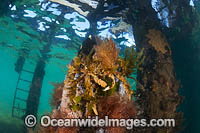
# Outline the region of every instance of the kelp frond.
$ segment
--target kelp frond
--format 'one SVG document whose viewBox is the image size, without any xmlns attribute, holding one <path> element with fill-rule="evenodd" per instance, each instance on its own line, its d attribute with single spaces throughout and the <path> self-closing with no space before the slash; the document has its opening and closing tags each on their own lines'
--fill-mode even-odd
<svg viewBox="0 0 200 133">
<path fill-rule="evenodd" d="M 162 34 L 163 33 L 159 31 L 154 29 L 151 29 L 147 32 L 149 33 L 145 36 L 150 40 L 148 42 L 154 47 L 156 51 L 161 52 L 163 54 L 167 53 L 169 50 L 170 55 L 171 53 L 171 49 L 168 43 Z"/>
<path fill-rule="evenodd" d="M 107 38 L 106 40 L 101 42 L 100 45 L 95 46 L 95 50 L 97 58 L 100 60 L 105 68 L 112 69 L 115 67 L 116 59 L 117 61 L 119 51 L 116 47 L 112 39 L 108 40 Z"/>
<path fill-rule="evenodd" d="M 143 48 L 139 53 L 136 53 L 134 48 L 133 46 L 130 48 L 126 48 L 125 50 L 125 54 L 124 58 L 121 62 L 122 68 L 124 73 L 128 78 L 131 74 L 136 73 L 137 70 L 141 70 L 143 69 L 139 66 L 143 63 L 145 57 L 143 55 L 143 50 L 144 52 Z"/>
<path fill-rule="evenodd" d="M 99 114 L 97 109 L 98 105 L 98 100 L 103 97 L 110 96 L 119 90 L 120 83 L 122 83 L 125 91 L 130 100 L 133 93 L 129 84 L 126 79 L 130 75 L 138 69 L 139 71 L 139 65 L 143 62 L 143 57 L 142 55 L 143 51 L 137 54 L 133 48 L 126 50 L 125 58 L 124 59 L 118 56 L 119 51 L 116 47 L 112 39 L 107 39 L 103 41 L 101 40 L 99 44 L 95 46 L 94 51 L 95 49 L 95 54 L 90 54 L 86 56 L 78 56 L 73 59 L 73 64 L 68 66 L 68 74 L 64 82 L 65 88 L 70 90 L 70 95 L 69 95 L 71 102 L 71 106 L 72 110 L 79 110 L 85 112 L 85 116 L 92 115 L 97 115 Z M 120 68 L 123 71 L 119 71 Z"/>
</svg>

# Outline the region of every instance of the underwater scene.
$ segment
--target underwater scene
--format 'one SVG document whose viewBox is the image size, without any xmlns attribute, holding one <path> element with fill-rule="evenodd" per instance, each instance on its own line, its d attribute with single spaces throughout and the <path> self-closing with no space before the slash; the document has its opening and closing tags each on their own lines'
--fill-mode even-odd
<svg viewBox="0 0 200 133">
<path fill-rule="evenodd" d="M 0 133 L 200 133 L 200 28 L 200 0 L 1 0 L 0 5 L 0 99 Z"/>
</svg>

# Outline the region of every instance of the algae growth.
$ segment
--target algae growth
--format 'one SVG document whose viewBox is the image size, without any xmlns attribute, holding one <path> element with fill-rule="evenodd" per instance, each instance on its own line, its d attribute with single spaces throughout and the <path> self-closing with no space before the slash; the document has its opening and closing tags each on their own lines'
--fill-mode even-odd
<svg viewBox="0 0 200 133">
<path fill-rule="evenodd" d="M 64 87 L 62 83 L 56 88 L 53 95 L 55 103 L 61 103 L 59 109 L 55 109 L 52 113 L 52 117 L 57 117 L 61 115 L 63 119 L 64 118 L 87 118 L 87 116 L 93 116 L 97 115 L 102 117 L 108 115 L 115 118 L 121 118 L 125 117 L 127 118 L 134 117 L 136 112 L 136 108 L 133 103 L 133 91 L 130 85 L 127 80 L 127 78 L 131 78 L 130 76 L 138 70 L 144 59 L 143 52 L 136 53 L 133 47 L 129 50 L 125 50 L 125 56 L 123 57 L 118 56 L 119 50 L 116 46 L 112 39 L 108 39 L 102 40 L 96 37 L 97 44 L 93 47 L 88 55 L 86 55 L 83 53 L 78 54 L 73 60 L 72 64 L 68 65 L 68 73 L 64 82 Z M 126 129 L 120 128 L 112 128 L 107 130 L 124 130 Z M 60 92 L 62 92 L 62 98 L 59 99 L 56 95 L 61 96 Z M 65 130 L 80 130 L 78 129 L 70 128 Z M 48 127 L 48 131 L 50 131 L 52 127 Z M 128 108 L 129 112 L 126 111 Z M 124 106 L 120 108 L 119 106 Z"/>
</svg>

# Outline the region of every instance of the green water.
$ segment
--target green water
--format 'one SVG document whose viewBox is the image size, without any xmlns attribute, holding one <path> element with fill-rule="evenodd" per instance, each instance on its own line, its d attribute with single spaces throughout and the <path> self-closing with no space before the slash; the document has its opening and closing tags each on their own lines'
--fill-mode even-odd
<svg viewBox="0 0 200 133">
<path fill-rule="evenodd" d="M 22 120 L 19 120 L 11 117 L 12 112 L 12 108 L 14 96 L 14 94 L 16 87 L 18 77 L 18 73 L 16 71 L 15 73 L 15 68 L 14 64 L 15 64 L 17 58 L 9 55 L 7 52 L 1 51 L 0 52 L 0 61 L 1 63 L 0 70 L 1 75 L 0 82 L 0 123 L 4 121 L 4 124 L 10 124 L 14 121 L 17 123 Z M 43 115 L 48 112 L 50 112 L 51 108 L 49 104 L 49 102 L 53 86 L 49 83 L 54 82 L 61 82 L 63 81 L 65 77 L 65 73 L 64 73 L 62 68 L 57 65 L 52 64 L 54 63 L 50 63 L 46 65 L 45 69 L 46 73 L 44 78 L 43 83 L 41 94 L 39 107 L 38 112 L 38 116 Z M 24 74 L 23 77 L 27 79 L 31 80 L 32 75 Z M 32 69 L 31 67 L 33 66 L 26 67 L 27 71 Z M 4 126 L 0 126 L 0 132 L 2 127 Z M 24 83 L 21 86 L 25 87 Z M 22 93 L 21 97 L 24 97 Z M 66 64 L 68 63 L 66 60 Z"/>
</svg>

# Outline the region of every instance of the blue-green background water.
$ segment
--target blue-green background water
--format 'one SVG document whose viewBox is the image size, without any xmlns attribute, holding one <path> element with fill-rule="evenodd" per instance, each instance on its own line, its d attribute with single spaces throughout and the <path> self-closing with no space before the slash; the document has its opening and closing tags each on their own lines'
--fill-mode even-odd
<svg viewBox="0 0 200 133">
<path fill-rule="evenodd" d="M 8 53 L 1 51 L 0 54 L 1 54 L 0 59 L 1 64 L 0 71 L 1 75 L 0 84 L 0 92 L 1 90 L 0 97 L 0 121 L 11 123 L 17 122 L 16 124 L 20 121 L 21 123 L 21 120 L 16 119 L 12 117 L 11 116 L 12 112 L 12 108 L 14 96 L 14 92 L 16 88 L 17 78 L 18 80 L 18 73 L 15 72 L 14 67 L 15 67 L 14 64 L 16 60 L 16 57 L 9 56 Z M 53 86 L 49 83 L 52 82 L 62 82 L 65 76 L 65 73 L 59 67 L 52 64 L 47 64 L 47 66 L 45 68 L 46 73 L 44 78 L 43 85 L 41 93 L 39 108 L 38 113 L 39 116 L 43 115 L 51 110 L 49 103 L 50 98 Z M 25 75 L 28 77 L 25 79 L 29 79 L 31 80 L 32 75 Z M 5 129 L 3 125 L 0 128 L 1 131 L 3 127 L 5 131 Z M 32 67 L 28 67 L 26 68 L 30 68 Z"/>
</svg>

